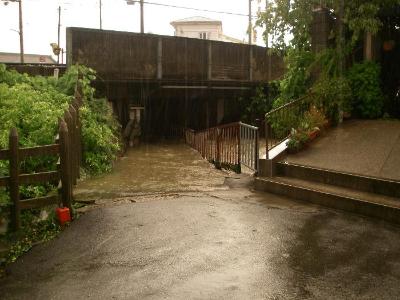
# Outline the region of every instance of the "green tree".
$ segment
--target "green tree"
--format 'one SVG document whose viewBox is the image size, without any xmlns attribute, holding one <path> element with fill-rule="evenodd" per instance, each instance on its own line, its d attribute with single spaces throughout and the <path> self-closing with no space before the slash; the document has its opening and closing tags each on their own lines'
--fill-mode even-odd
<svg viewBox="0 0 400 300">
<path fill-rule="evenodd" d="M 378 15 L 381 10 L 390 8 L 400 4 L 400 0 L 353 0 L 349 1 L 341 0 L 270 0 L 267 10 L 259 14 L 257 25 L 265 27 L 264 38 L 268 37 L 269 44 L 273 51 L 278 51 L 284 55 L 287 69 L 280 86 L 281 94 L 274 104 L 275 107 L 292 100 L 307 92 L 312 86 L 322 93 L 321 86 L 331 86 L 340 81 L 340 87 L 346 87 L 345 91 L 337 93 L 340 98 L 342 94 L 344 99 L 338 99 L 336 105 L 330 105 L 330 108 L 337 107 L 349 101 L 348 87 L 349 83 L 346 77 L 345 63 L 346 59 L 361 39 L 365 32 L 377 33 L 382 25 Z M 327 8 L 335 21 L 335 23 L 329 37 L 334 46 L 314 56 L 311 52 L 311 26 L 313 19 L 313 10 L 322 7 Z M 378 72 L 370 72 L 368 76 L 361 76 L 361 78 L 367 78 L 374 81 L 374 87 L 379 83 Z M 316 82 L 311 81 L 313 72 L 320 74 L 320 79 Z M 365 113 L 370 116 L 376 113 Z M 361 70 L 369 71 L 365 67 Z M 337 115 L 333 111 L 330 115 Z M 377 93 L 376 88 L 373 93 Z M 320 97 L 325 95 L 316 95 Z M 379 111 L 378 107 L 375 112 Z M 371 74 L 375 76 L 373 79 Z"/>
</svg>

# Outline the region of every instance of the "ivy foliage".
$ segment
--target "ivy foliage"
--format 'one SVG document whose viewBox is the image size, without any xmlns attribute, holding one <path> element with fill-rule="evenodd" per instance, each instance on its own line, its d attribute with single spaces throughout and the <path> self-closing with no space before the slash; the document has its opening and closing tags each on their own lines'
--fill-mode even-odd
<svg viewBox="0 0 400 300">
<path fill-rule="evenodd" d="M 244 122 L 256 126 L 260 126 L 254 121 L 264 119 L 265 113 L 269 111 L 272 107 L 272 104 L 279 93 L 279 81 L 273 81 L 269 83 L 268 87 L 265 88 L 261 85 L 256 88 L 254 96 L 250 97 L 250 101 L 244 98 L 239 98 L 239 103 L 242 108 L 242 112 L 241 119 Z"/>
<path fill-rule="evenodd" d="M 326 7 L 336 19 L 338 23 L 342 21 L 345 31 L 349 32 L 348 38 L 353 44 L 361 38 L 365 31 L 370 32 L 374 34 L 378 32 L 382 25 L 377 13 L 382 9 L 389 8 L 400 4 L 400 0 L 353 0 L 349 1 L 343 0 L 270 0 L 267 10 L 258 14 L 257 25 L 265 28 L 264 34 L 264 39 L 268 37 L 270 46 L 276 50 L 285 50 L 288 48 L 293 48 L 303 50 L 309 50 L 311 43 L 311 38 L 310 34 L 313 15 L 313 10 L 322 7 Z M 336 25 L 334 30 L 331 34 L 331 37 L 339 36 L 340 27 Z"/>
<path fill-rule="evenodd" d="M 365 32 L 377 33 L 382 25 L 379 16 L 380 11 L 400 5 L 400 0 L 356 0 L 352 1 L 338 0 L 270 0 L 267 10 L 259 14 L 257 25 L 265 27 L 264 36 L 273 51 L 277 51 L 285 55 L 286 71 L 280 87 L 281 94 L 274 103 L 274 108 L 300 97 L 312 89 L 316 93 L 319 104 L 327 105 L 326 111 L 334 123 L 339 119 L 339 111 L 352 111 L 363 117 L 372 118 L 379 117 L 382 111 L 382 92 L 380 92 L 379 71 L 373 63 L 360 66 L 356 65 L 349 72 L 345 70 L 355 62 L 348 61 L 357 44 L 362 38 Z M 313 19 L 313 11 L 322 7 L 327 9 L 331 15 L 335 23 L 329 36 L 331 47 L 315 55 L 311 51 L 311 26 Z M 349 105 L 355 106 L 353 110 Z"/>
<path fill-rule="evenodd" d="M 357 115 L 366 118 L 376 118 L 380 116 L 382 112 L 384 101 L 384 97 L 381 90 L 379 82 L 376 78 L 380 78 L 380 66 L 374 62 L 368 61 L 358 64 L 354 64 L 349 70 L 347 75 L 353 95 L 353 102 L 352 100 L 353 112 Z"/>
<path fill-rule="evenodd" d="M 8 148 L 9 129 L 16 126 L 19 136 L 20 147 L 30 147 L 54 143 L 58 128 L 58 118 L 63 116 L 64 111 L 72 101 L 77 81 L 81 82 L 84 95 L 84 104 L 81 110 L 81 118 L 84 153 L 84 167 L 86 172 L 93 174 L 105 172 L 111 169 L 113 160 L 119 150 L 119 125 L 113 116 L 112 111 L 105 99 L 98 99 L 94 98 L 95 90 L 90 84 L 95 77 L 95 71 L 82 66 L 74 66 L 68 69 L 64 76 L 57 79 L 53 77 L 31 76 L 6 69 L 5 65 L 0 64 L 0 148 Z M 56 166 L 56 157 L 39 157 L 25 160 L 21 165 L 22 173 L 29 173 L 47 170 L 54 170 Z M 27 198 L 43 195 L 50 187 L 42 186 L 29 186 L 21 189 L 22 197 Z M 0 176 L 6 176 L 8 172 L 8 162 L 0 160 Z M 78 73 L 83 75 L 78 79 Z"/>
<path fill-rule="evenodd" d="M 274 108 L 278 107 L 295 99 L 305 94 L 311 85 L 311 77 L 310 66 L 314 59 L 313 54 L 309 51 L 292 49 L 288 49 L 287 54 L 285 57 L 285 62 L 287 69 L 284 78 L 280 82 L 280 94 L 277 98 L 273 105 Z"/>
</svg>

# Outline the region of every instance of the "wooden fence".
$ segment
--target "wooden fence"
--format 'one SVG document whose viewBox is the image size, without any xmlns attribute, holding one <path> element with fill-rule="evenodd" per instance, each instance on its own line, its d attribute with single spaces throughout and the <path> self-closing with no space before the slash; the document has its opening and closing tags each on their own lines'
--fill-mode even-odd
<svg viewBox="0 0 400 300">
<path fill-rule="evenodd" d="M 65 111 L 63 117 L 59 119 L 59 132 L 54 144 L 25 148 L 19 148 L 19 136 L 16 128 L 11 128 L 9 136 L 9 148 L 0 150 L 0 160 L 9 160 L 9 176 L 4 177 L 0 177 L 0 187 L 7 187 L 9 191 L 12 204 L 11 213 L 11 219 L 14 230 L 18 230 L 21 226 L 20 215 L 21 210 L 43 207 L 52 204 L 61 204 L 72 212 L 72 203 L 73 199 L 72 190 L 72 186 L 77 183 L 82 158 L 81 135 L 81 125 L 79 115 L 79 110 L 82 104 L 82 93 L 81 88 L 77 86 L 73 102 L 69 106 Z M 57 171 L 48 171 L 29 174 L 21 174 L 20 167 L 21 162 L 28 158 L 40 156 L 58 156 Z M 28 199 L 20 199 L 20 193 L 19 189 L 21 185 L 39 184 L 41 183 L 58 183 L 58 193 L 43 197 Z"/>
</svg>

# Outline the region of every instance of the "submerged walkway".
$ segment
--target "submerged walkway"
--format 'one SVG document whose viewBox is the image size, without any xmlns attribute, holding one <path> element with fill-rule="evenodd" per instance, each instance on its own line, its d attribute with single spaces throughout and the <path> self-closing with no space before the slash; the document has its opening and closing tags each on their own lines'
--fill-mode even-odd
<svg viewBox="0 0 400 300">
<path fill-rule="evenodd" d="M 214 166 L 199 156 L 198 152 L 181 143 L 160 143 L 158 144 L 143 144 L 135 148 L 130 148 L 124 156 L 116 162 L 112 173 L 97 178 L 93 178 L 80 183 L 74 191 L 74 194 L 80 199 L 84 198 L 95 199 L 106 199 L 112 197 L 125 197 L 134 194 L 140 193 L 144 194 L 161 192 L 165 193 L 172 192 L 183 192 L 210 191 L 222 188 L 226 176 L 230 176 L 228 172 L 216 170 Z"/>
<path fill-rule="evenodd" d="M 286 159 L 287 162 L 308 166 L 345 172 L 400 181 L 400 121 L 396 120 L 355 120 L 345 122 L 340 126 L 330 130 L 324 135 L 312 143 L 306 150 L 294 155 L 289 155 Z"/>
</svg>

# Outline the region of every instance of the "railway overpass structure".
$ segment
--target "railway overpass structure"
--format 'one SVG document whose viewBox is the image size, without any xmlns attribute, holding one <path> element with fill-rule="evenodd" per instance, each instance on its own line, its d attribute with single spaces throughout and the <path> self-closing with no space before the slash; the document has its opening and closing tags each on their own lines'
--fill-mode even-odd
<svg viewBox="0 0 400 300">
<path fill-rule="evenodd" d="M 268 93 L 268 82 L 282 77 L 284 70 L 283 59 L 278 55 L 268 53 L 266 48 L 258 46 L 188 38 L 79 28 L 67 28 L 67 65 L 83 64 L 96 70 L 98 75 L 96 86 L 100 93 L 109 99 L 123 126 L 128 122 L 130 107 L 143 107 L 142 127 L 147 135 L 173 135 L 179 132 L 179 128 L 189 127 L 195 129 L 207 128 L 215 125 L 239 120 L 241 109 L 238 98 L 251 98 L 257 86 L 262 86 Z"/>
</svg>

